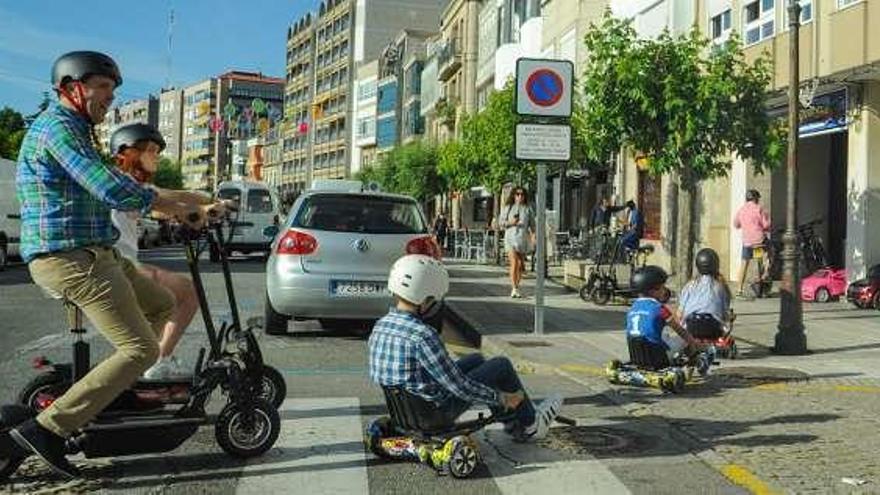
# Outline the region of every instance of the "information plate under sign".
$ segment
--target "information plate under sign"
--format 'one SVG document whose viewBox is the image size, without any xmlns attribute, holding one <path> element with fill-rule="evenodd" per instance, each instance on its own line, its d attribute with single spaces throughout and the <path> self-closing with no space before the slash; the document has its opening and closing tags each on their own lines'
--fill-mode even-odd
<svg viewBox="0 0 880 495">
<path fill-rule="evenodd" d="M 525 161 L 547 162 L 560 161 L 566 162 L 571 160 L 571 127 L 567 125 L 547 124 L 533 124 L 521 123 L 516 125 L 515 140 L 515 159 Z"/>
<path fill-rule="evenodd" d="M 573 65 L 570 61 L 564 60 L 534 59 L 522 58 L 517 60 L 516 85 L 516 113 L 525 116 L 550 117 L 569 118 L 572 112 L 572 87 Z"/>
</svg>

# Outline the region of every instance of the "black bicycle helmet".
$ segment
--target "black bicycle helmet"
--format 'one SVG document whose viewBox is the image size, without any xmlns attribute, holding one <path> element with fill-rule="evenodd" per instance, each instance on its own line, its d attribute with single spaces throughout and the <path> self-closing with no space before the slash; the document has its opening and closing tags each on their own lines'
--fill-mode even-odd
<svg viewBox="0 0 880 495">
<path fill-rule="evenodd" d="M 64 54 L 55 61 L 52 70 L 52 85 L 56 88 L 71 81 L 82 81 L 93 75 L 105 76 L 114 80 L 117 87 L 121 86 L 123 81 L 119 68 L 114 60 L 106 54 L 92 51 L 75 51 Z"/>
<path fill-rule="evenodd" d="M 162 135 L 152 126 L 141 123 L 136 123 L 123 126 L 114 131 L 110 139 L 110 152 L 114 155 L 120 153 L 126 147 L 130 147 L 141 141 L 152 141 L 159 145 L 160 151 L 165 149 L 166 143 Z"/>
<path fill-rule="evenodd" d="M 712 248 L 704 248 L 697 253 L 695 263 L 698 273 L 702 275 L 717 275 L 719 272 L 720 262 L 718 254 Z"/>
<path fill-rule="evenodd" d="M 638 292 L 644 294 L 650 290 L 659 287 L 666 283 L 668 276 L 666 272 L 661 267 L 653 265 L 649 265 L 639 269 L 633 273 L 630 283 L 632 288 Z"/>
<path fill-rule="evenodd" d="M 761 196 L 760 192 L 754 189 L 751 189 L 747 191 L 746 196 L 746 201 L 748 201 L 752 202 L 760 200 Z"/>
</svg>

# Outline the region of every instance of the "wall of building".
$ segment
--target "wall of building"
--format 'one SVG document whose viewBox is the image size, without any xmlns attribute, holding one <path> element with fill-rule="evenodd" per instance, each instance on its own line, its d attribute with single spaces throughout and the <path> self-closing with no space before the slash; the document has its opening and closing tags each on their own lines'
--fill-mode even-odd
<svg viewBox="0 0 880 495">
<path fill-rule="evenodd" d="M 865 84 L 862 94 L 862 106 L 854 111 L 855 119 L 849 127 L 848 153 L 849 161 L 848 168 L 847 193 L 848 211 L 846 261 L 851 279 L 863 277 L 867 268 L 880 262 L 880 214 L 880 167 L 880 99 L 880 82 L 872 81 Z"/>
</svg>

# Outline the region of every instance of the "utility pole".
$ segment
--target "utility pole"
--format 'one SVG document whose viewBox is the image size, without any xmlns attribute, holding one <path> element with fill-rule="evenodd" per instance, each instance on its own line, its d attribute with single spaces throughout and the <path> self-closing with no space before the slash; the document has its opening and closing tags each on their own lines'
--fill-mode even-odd
<svg viewBox="0 0 880 495">
<path fill-rule="evenodd" d="M 782 253 L 783 267 L 779 321 L 773 351 L 778 354 L 791 355 L 800 355 L 808 352 L 803 322 L 799 257 L 797 241 L 798 183 L 797 165 L 798 155 L 799 121 L 799 33 L 801 8 L 798 0 L 788 0 L 790 60 L 789 67 L 790 72 L 788 109 L 789 123 L 787 170 L 787 194 L 786 227 L 783 239 L 784 248 Z"/>
</svg>

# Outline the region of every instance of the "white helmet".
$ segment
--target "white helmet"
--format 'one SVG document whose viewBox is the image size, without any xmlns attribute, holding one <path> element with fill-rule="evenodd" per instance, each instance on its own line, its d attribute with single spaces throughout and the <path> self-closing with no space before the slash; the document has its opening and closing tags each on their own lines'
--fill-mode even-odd
<svg viewBox="0 0 880 495">
<path fill-rule="evenodd" d="M 389 278 L 388 287 L 390 292 L 410 303 L 420 305 L 432 298 L 436 301 L 442 300 L 449 288 L 449 277 L 446 269 L 441 262 L 429 256 L 417 254 L 411 254 L 399 258 L 392 267 Z"/>
</svg>

